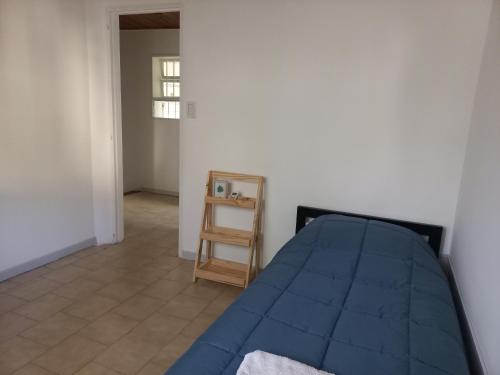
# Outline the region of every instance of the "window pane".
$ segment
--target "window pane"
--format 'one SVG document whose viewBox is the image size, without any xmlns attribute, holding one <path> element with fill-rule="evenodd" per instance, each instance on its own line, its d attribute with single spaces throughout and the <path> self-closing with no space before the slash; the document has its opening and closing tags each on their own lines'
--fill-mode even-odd
<svg viewBox="0 0 500 375">
<path fill-rule="evenodd" d="M 167 63 L 168 62 L 164 61 L 162 63 L 162 76 L 165 77 L 167 76 Z"/>
<path fill-rule="evenodd" d="M 173 97 L 174 95 L 174 82 L 167 82 L 167 96 L 169 97 Z"/>
<path fill-rule="evenodd" d="M 165 102 L 157 101 L 153 101 L 153 117 L 158 118 L 163 118 L 163 107 L 162 103 L 164 103 Z"/>
<path fill-rule="evenodd" d="M 167 61 L 167 76 L 170 77 L 174 76 L 174 62 L 172 61 Z"/>
<path fill-rule="evenodd" d="M 176 119 L 180 119 L 180 103 L 177 101 L 156 101 L 156 99 L 153 103 L 153 115 L 155 118 Z"/>
<path fill-rule="evenodd" d="M 166 113 L 165 114 L 165 118 L 176 118 L 175 113 L 175 103 L 173 102 L 168 102 L 168 108 Z"/>
<path fill-rule="evenodd" d="M 174 66 L 174 76 L 179 77 L 180 75 L 180 65 L 179 61 L 175 61 Z"/>
<path fill-rule="evenodd" d="M 168 81 L 166 82 L 162 82 L 162 96 L 165 97 L 179 97 L 180 95 L 180 83 L 175 81 Z"/>
</svg>

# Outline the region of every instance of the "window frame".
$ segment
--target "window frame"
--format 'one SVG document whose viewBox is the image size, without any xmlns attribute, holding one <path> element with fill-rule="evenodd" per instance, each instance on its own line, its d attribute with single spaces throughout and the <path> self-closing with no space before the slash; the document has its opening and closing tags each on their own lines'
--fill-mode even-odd
<svg viewBox="0 0 500 375">
<path fill-rule="evenodd" d="M 181 115 L 180 104 L 181 78 L 181 65 L 180 56 L 160 56 L 152 56 L 151 65 L 154 70 L 155 66 L 154 60 L 157 59 L 159 66 L 158 65 L 159 71 L 158 78 L 153 82 L 152 109 L 152 117 L 156 119 L 179 120 Z M 178 117 L 161 117 L 155 116 L 155 102 L 176 102 L 178 109 Z M 164 91 L 164 84 L 170 82 L 178 83 L 179 87 L 179 96 L 164 96 L 162 95 L 158 96 L 154 95 L 155 89 L 154 85 L 158 85 L 156 92 L 162 94 Z M 179 65 L 179 76 L 172 76 L 164 75 L 164 63 L 168 63 L 170 61 L 177 62 Z"/>
</svg>

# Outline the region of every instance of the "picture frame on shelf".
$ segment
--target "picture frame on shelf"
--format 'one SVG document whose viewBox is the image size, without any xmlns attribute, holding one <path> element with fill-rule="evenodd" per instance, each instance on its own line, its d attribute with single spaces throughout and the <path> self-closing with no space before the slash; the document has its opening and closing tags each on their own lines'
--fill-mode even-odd
<svg viewBox="0 0 500 375">
<path fill-rule="evenodd" d="M 227 198 L 229 193 L 228 190 L 229 190 L 229 186 L 228 181 L 224 180 L 215 180 L 214 183 L 213 192 L 213 196 L 219 198 Z"/>
</svg>

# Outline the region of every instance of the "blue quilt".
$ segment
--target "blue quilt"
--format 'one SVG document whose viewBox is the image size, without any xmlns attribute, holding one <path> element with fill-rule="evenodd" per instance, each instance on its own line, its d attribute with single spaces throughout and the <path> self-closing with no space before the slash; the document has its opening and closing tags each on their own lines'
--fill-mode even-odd
<svg viewBox="0 0 500 375">
<path fill-rule="evenodd" d="M 340 375 L 444 375 L 464 375 L 469 373 L 454 305 L 447 280 L 432 250 L 420 236 L 405 228 L 381 222 L 329 214 L 315 220 L 301 231 L 278 252 L 272 261 L 252 284 L 168 371 L 167 375 L 234 375 L 245 354 L 258 349 L 291 358 L 317 368 Z"/>
</svg>

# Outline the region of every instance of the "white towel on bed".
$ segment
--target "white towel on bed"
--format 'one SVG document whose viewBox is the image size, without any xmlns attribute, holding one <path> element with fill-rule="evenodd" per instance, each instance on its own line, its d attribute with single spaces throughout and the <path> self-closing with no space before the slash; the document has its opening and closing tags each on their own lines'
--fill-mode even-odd
<svg viewBox="0 0 500 375">
<path fill-rule="evenodd" d="M 237 372 L 237 375 L 334 375 L 329 373 L 313 368 L 300 362 L 295 361 L 288 358 L 257 350 L 251 353 L 246 354 Z"/>
</svg>

